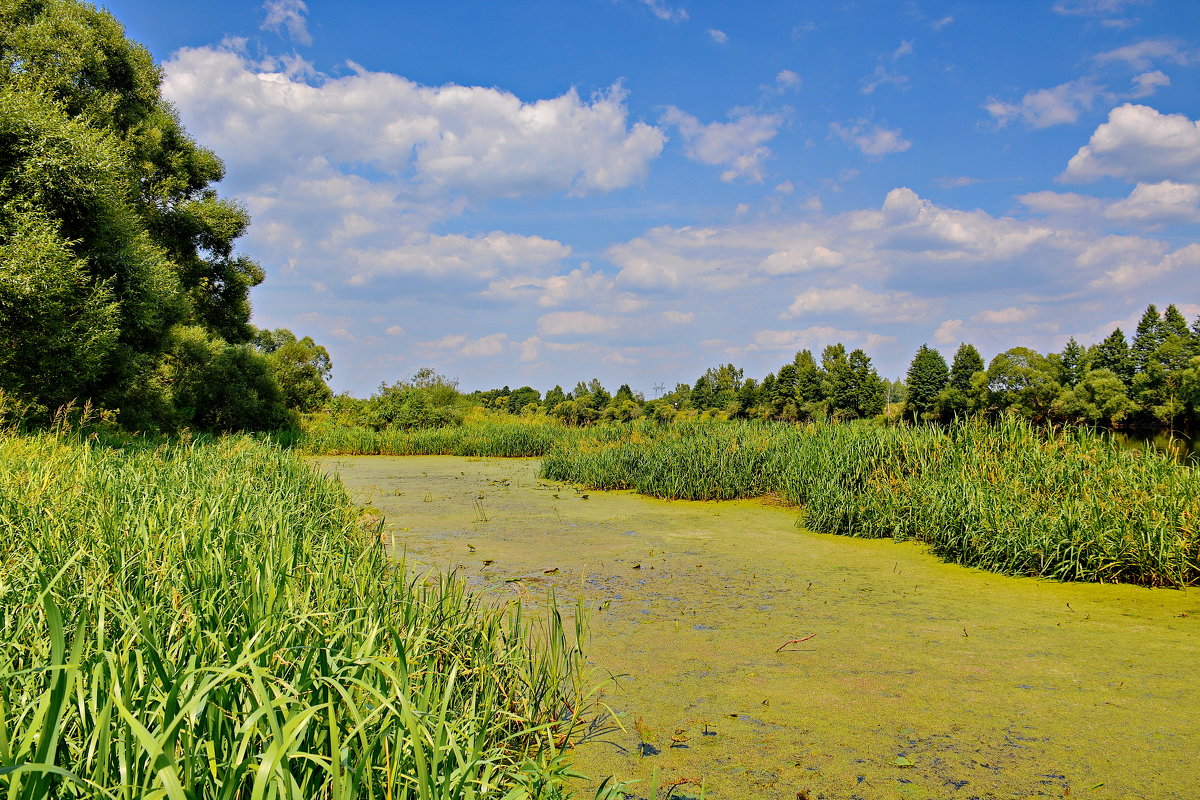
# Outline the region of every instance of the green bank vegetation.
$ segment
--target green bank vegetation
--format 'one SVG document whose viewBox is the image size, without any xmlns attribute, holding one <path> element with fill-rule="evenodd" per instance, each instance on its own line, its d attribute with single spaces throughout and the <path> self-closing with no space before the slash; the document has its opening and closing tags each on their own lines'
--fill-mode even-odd
<svg viewBox="0 0 1200 800">
<path fill-rule="evenodd" d="M 483 605 L 452 577 L 421 579 L 407 574 L 380 543 L 378 520 L 361 520 L 341 487 L 279 447 L 245 438 L 116 447 L 59 432 L 21 436 L 0 430 L 0 630 L 0 792 L 11 798 L 379 798 L 558 797 L 566 771 L 562 747 L 580 723 L 579 623 L 565 624 L 554 607 L 536 621 L 515 607 Z"/>
<path fill-rule="evenodd" d="M 1081 581 L 1128 582 L 1154 586 L 1185 586 L 1200 582 L 1200 473 L 1150 450 L 1124 450 L 1106 436 L 1085 429 L 1051 432 L 1011 416 L 996 421 L 962 420 L 947 427 L 825 423 L 786 425 L 749 421 L 685 421 L 664 425 L 645 421 L 578 428 L 538 417 L 478 415 L 455 427 L 411 430 L 321 427 L 290 442 L 307 452 L 400 455 L 543 456 L 542 477 L 603 489 L 628 489 L 669 499 L 712 500 L 774 495 L 803 508 L 802 525 L 819 532 L 923 541 L 946 560 L 1004 573 Z"/>
</svg>

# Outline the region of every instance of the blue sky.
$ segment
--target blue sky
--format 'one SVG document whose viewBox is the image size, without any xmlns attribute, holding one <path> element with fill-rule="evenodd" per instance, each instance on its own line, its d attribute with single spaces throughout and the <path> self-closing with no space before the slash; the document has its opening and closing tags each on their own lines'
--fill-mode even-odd
<svg viewBox="0 0 1200 800">
<path fill-rule="evenodd" d="M 464 389 L 527 384 L 543 390 L 595 377 L 642 391 L 693 379 L 708 366 L 731 361 L 758 378 L 804 349 L 840 341 L 866 350 L 884 375 L 899 376 L 924 341 L 950 355 L 961 341 L 973 342 L 987 357 L 1015 345 L 1058 351 L 1070 335 L 1090 344 L 1119 324 L 1129 331 L 1147 303 L 1176 303 L 1192 319 L 1200 310 L 1200 5 L 1189 0 L 1042 0 L 1038 2 L 693 2 L 689 0 L 578 0 L 574 2 L 214 2 L 119 0 L 105 5 L 164 67 L 164 91 L 193 135 L 226 161 L 222 191 L 246 204 L 255 221 L 241 248 L 265 267 L 268 280 L 253 293 L 256 324 L 312 336 L 330 348 L 336 388 L 364 396 L 427 365 L 459 379 Z"/>
</svg>

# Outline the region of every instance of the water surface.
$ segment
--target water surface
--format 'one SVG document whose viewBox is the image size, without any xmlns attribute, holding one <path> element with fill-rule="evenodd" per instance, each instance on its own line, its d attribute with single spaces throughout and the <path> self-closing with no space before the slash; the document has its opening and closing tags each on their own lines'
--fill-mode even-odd
<svg viewBox="0 0 1200 800">
<path fill-rule="evenodd" d="M 1056 583 L 1009 577 L 942 563 L 918 545 L 817 534 L 794 527 L 799 511 L 748 500 L 718 503 L 666 502 L 623 492 L 586 491 L 537 479 L 537 460 L 368 457 L 317 458 L 322 468 L 338 474 L 356 497 L 386 514 L 388 539 L 414 563 L 434 568 L 456 568 L 476 587 L 504 596 L 541 596 L 553 586 L 560 599 L 582 596 L 591 610 L 589 656 L 597 676 L 624 675 L 606 684 L 602 698 L 624 727 L 577 749 L 576 766 L 588 775 L 636 778 L 635 795 L 650 798 L 652 783 L 682 782 L 672 796 L 706 798 L 898 798 L 1200 798 L 1200 687 L 1195 676 L 1200 644 L 1200 594 L 1174 590 Z"/>
</svg>

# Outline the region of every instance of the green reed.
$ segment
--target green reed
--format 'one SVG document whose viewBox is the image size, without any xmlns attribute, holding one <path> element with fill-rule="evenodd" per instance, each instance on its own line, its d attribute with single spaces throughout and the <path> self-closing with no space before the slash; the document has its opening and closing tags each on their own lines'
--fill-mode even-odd
<svg viewBox="0 0 1200 800">
<path fill-rule="evenodd" d="M 58 798 L 274 799 L 557 797 L 568 773 L 563 750 L 586 699 L 579 682 L 581 629 L 566 625 L 553 606 L 539 619 L 480 602 L 452 577 L 413 578 L 383 550 L 376 525 L 361 525 L 342 488 L 277 447 L 243 438 L 118 449 L 51 433 L 24 437 L 0 432 L 0 705 L 0 793 L 11 800 Z"/>
<path fill-rule="evenodd" d="M 814 531 L 927 542 L 936 554 L 954 562 L 1005 573 L 1085 581 L 1117 581 L 1180 587 L 1200 582 L 1200 540 L 1195 525 L 1200 512 L 1200 473 L 1151 451 L 1123 451 L 1109 439 L 1085 430 L 1046 434 L 1017 419 L 995 423 L 959 422 L 946 430 L 928 427 L 849 425 L 780 426 L 755 423 L 692 423 L 663 427 L 639 425 L 554 446 L 543 460 L 543 477 L 601 488 L 630 488 L 649 495 L 674 499 L 710 500 L 775 494 L 803 508 L 803 524 Z"/>
<path fill-rule="evenodd" d="M 543 418 L 532 419 L 497 415 L 471 418 L 463 424 L 453 427 L 373 430 L 368 428 L 338 426 L 327 423 L 319 423 L 311 426 L 301 433 L 276 434 L 273 438 L 281 444 L 309 454 L 338 455 L 442 455 L 512 457 L 531 457 L 544 455 L 555 443 L 581 437 L 583 432 Z"/>
</svg>

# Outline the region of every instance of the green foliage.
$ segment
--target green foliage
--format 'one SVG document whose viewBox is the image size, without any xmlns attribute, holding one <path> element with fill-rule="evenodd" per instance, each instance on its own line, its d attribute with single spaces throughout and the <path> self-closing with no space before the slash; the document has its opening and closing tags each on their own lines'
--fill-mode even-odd
<svg viewBox="0 0 1200 800">
<path fill-rule="evenodd" d="M 905 416 L 915 421 L 935 415 L 938 407 L 938 398 L 949 382 L 949 369 L 943 356 L 936 350 L 922 343 L 910 365 L 906 375 L 907 395 L 905 403 Z"/>
<path fill-rule="evenodd" d="M 332 373 L 332 362 L 326 349 L 315 343 L 311 337 L 298 338 L 288 329 L 256 330 L 253 341 L 254 348 L 265 355 L 270 374 L 277 385 L 284 405 L 288 408 L 303 413 L 315 412 L 325 407 L 332 398 L 332 392 L 327 383 Z"/>
<path fill-rule="evenodd" d="M 146 49 L 126 39 L 121 26 L 109 15 L 77 0 L 3 0 L 0 5 L 0 344 L 0 388 L 49 409 L 75 398 L 89 398 L 110 409 L 120 409 L 126 425 L 165 427 L 181 424 L 261 429 L 276 426 L 286 416 L 278 395 L 261 386 L 261 362 L 241 351 L 222 352 L 216 339 L 231 347 L 251 341 L 249 290 L 264 279 L 261 268 L 232 249 L 250 221 L 239 204 L 219 198 L 211 186 L 224 176 L 220 159 L 192 141 L 159 91 L 160 75 Z M 196 398 L 195 385 L 243 366 L 251 371 L 234 382 L 254 396 L 247 402 L 232 392 L 210 391 L 206 399 Z M 211 358 L 181 358 L 180 341 L 195 337 L 197 329 L 213 342 Z M 228 409 L 201 409 L 205 403 L 232 402 Z M 165 381 L 167 376 L 192 388 L 182 391 Z M 194 365 L 201 373 L 183 376 L 185 365 Z M 191 405 L 173 406 L 176 397 Z"/>
<path fill-rule="evenodd" d="M 588 717 L 579 677 L 581 627 L 569 631 L 551 603 L 543 620 L 477 600 L 455 578 L 412 578 L 390 558 L 376 520 L 361 525 L 341 486 L 280 449 L 241 438 L 120 450 L 45 434 L 27 439 L 0 432 L 0 513 L 5 521 L 0 650 L 0 789 L 12 798 L 253 798 L 349 800 L 362 797 L 455 800 L 484 797 L 552 798 L 564 789 L 561 746 Z"/>
</svg>

